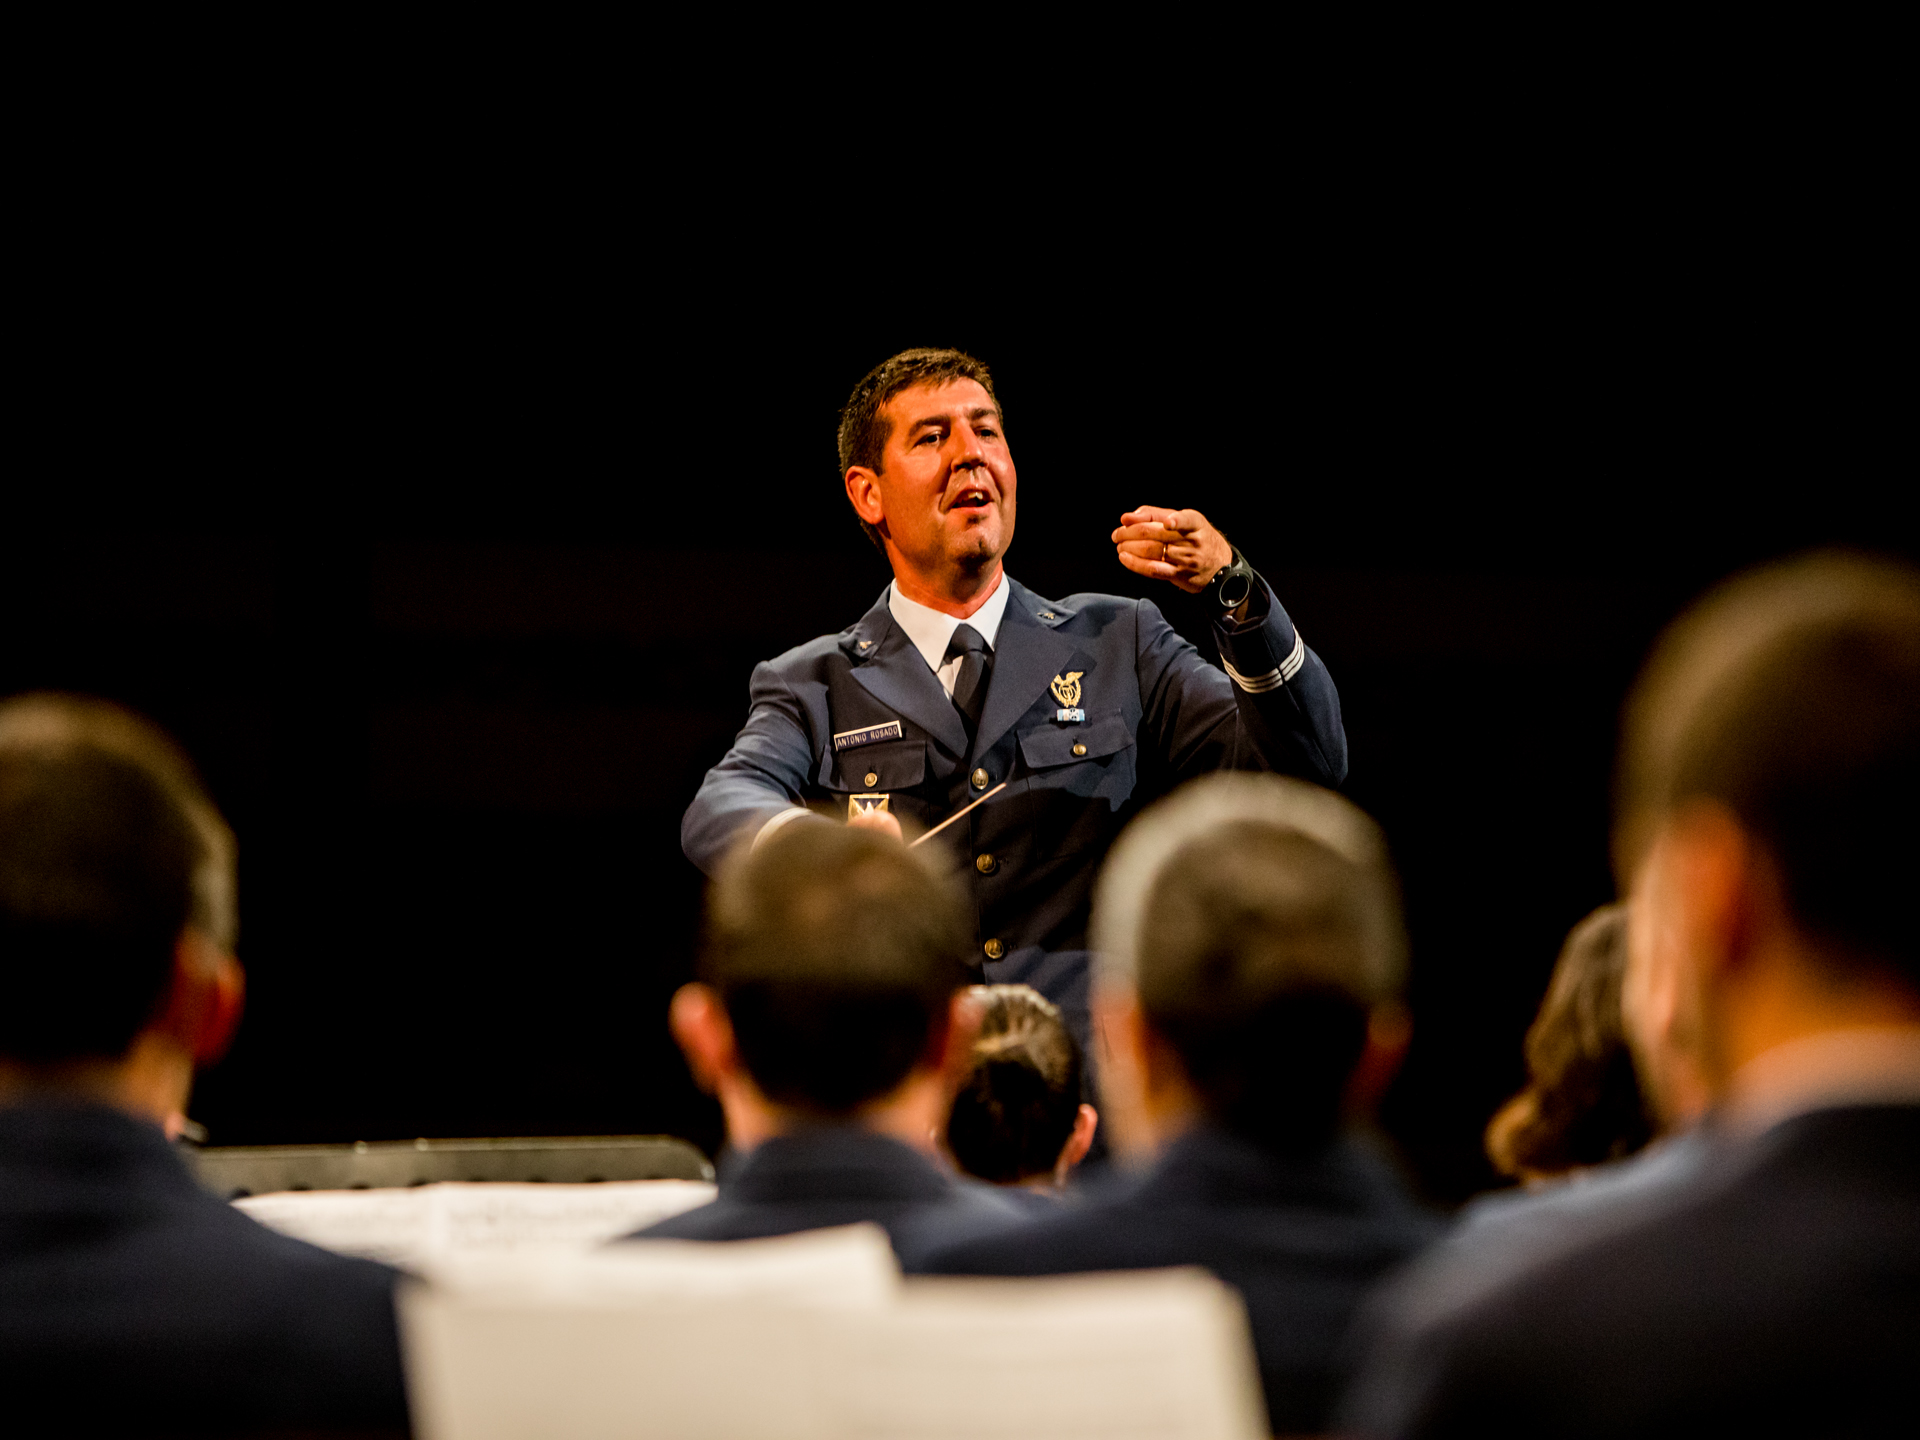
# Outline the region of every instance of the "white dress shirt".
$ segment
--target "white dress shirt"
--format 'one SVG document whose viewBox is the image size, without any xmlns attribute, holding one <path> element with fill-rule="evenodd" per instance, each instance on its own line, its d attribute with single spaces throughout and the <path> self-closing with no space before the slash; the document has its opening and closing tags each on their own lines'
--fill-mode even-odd
<svg viewBox="0 0 1920 1440">
<path fill-rule="evenodd" d="M 897 581 L 890 585 L 888 599 L 890 613 L 936 675 L 949 697 L 953 694 L 962 657 L 945 658 L 953 633 L 961 623 L 969 624 L 984 638 L 990 651 L 995 647 L 998 630 L 1010 597 L 1010 586 L 1003 570 L 998 586 L 981 607 L 965 621 L 910 600 L 900 592 Z"/>
</svg>

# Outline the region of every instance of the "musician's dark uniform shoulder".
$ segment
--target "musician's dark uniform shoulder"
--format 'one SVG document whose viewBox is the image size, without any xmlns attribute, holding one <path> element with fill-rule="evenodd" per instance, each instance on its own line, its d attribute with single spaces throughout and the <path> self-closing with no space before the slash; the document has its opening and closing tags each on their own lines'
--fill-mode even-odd
<svg viewBox="0 0 1920 1440">
<path fill-rule="evenodd" d="M 754 668 L 748 721 L 725 758 L 709 772 L 682 825 L 683 849 L 709 872 L 736 838 L 802 806 L 843 819 L 852 794 L 885 794 L 910 840 L 1005 780 L 1008 788 L 928 843 L 945 848 L 968 878 L 977 902 L 978 953 L 986 980 L 1028 982 L 1064 1006 L 1077 1032 L 1085 1034 L 1087 924 L 1093 881 L 1110 842 L 1138 809 L 1180 779 L 1222 768 L 1279 770 L 1333 787 L 1346 775 L 1346 745 L 1334 683 L 1262 580 L 1240 621 L 1215 622 L 1224 669 L 1210 663 L 1147 601 L 1091 593 L 1050 601 L 1009 580 L 1010 596 L 995 640 L 992 672 L 975 742 L 928 664 L 893 618 L 886 592 L 857 624 L 836 635 L 819 637 Z"/>
</svg>

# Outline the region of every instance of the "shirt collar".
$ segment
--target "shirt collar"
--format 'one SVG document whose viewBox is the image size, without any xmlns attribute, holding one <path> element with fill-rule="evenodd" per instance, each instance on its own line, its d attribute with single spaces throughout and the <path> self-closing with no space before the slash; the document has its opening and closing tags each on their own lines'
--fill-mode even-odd
<svg viewBox="0 0 1920 1440">
<path fill-rule="evenodd" d="M 1726 1116 L 1734 1128 L 1751 1134 L 1808 1111 L 1854 1105 L 1920 1103 L 1920 1026 L 1886 1026 L 1833 1030 L 1786 1042 L 1748 1061 L 1732 1078 Z"/>
<path fill-rule="evenodd" d="M 889 586 L 888 603 L 890 613 L 936 674 L 946 662 L 946 653 L 954 631 L 962 620 L 910 600 L 901 593 L 896 581 Z M 1010 584 L 1003 569 L 998 586 L 984 604 L 964 621 L 981 634 L 990 649 L 995 646 L 998 630 L 1010 598 Z"/>
</svg>

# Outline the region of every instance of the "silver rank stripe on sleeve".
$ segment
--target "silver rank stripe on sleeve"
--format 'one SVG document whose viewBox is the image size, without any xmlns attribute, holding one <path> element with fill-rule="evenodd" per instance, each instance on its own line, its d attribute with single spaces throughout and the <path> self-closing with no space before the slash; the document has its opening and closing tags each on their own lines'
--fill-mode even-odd
<svg viewBox="0 0 1920 1440">
<path fill-rule="evenodd" d="M 1294 677 L 1303 665 L 1306 653 L 1303 637 L 1296 628 L 1296 638 L 1292 650 L 1276 669 L 1259 676 L 1246 676 L 1222 658 L 1223 668 L 1232 681 L 1244 691 L 1251 694 L 1265 693 L 1278 688 Z"/>
</svg>

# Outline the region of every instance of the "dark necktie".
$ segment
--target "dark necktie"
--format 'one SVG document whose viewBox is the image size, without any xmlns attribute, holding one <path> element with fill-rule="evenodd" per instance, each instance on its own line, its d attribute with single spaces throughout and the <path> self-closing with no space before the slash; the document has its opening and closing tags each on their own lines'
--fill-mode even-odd
<svg viewBox="0 0 1920 1440">
<path fill-rule="evenodd" d="M 954 631 L 944 658 L 948 663 L 957 657 L 961 658 L 952 694 L 952 702 L 963 718 L 970 744 L 975 737 L 984 703 L 992 662 L 992 653 L 982 635 L 969 624 L 960 623 Z"/>
</svg>

